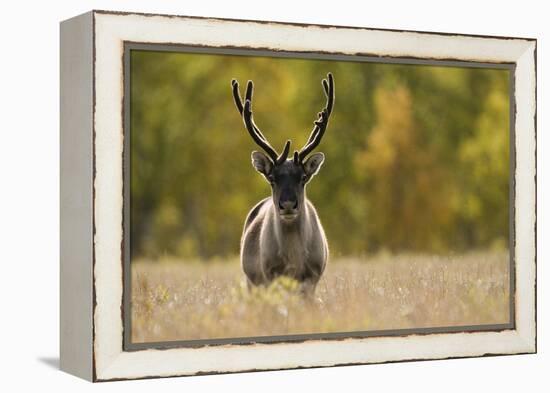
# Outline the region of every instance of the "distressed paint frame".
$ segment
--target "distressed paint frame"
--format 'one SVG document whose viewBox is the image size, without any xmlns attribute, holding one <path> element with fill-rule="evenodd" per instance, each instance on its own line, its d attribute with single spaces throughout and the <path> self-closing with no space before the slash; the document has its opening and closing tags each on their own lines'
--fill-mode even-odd
<svg viewBox="0 0 550 393">
<path fill-rule="evenodd" d="M 92 122 L 80 125 L 81 134 L 90 142 L 91 148 L 83 157 L 70 157 L 61 162 L 62 168 L 71 166 L 75 160 L 92 162 L 92 169 L 82 167 L 81 171 L 92 184 L 92 203 L 81 215 L 92 222 L 91 234 L 81 234 L 89 247 L 80 251 L 86 256 L 76 274 L 91 286 L 76 289 L 74 302 L 62 302 L 61 328 L 63 333 L 78 317 L 93 318 L 91 326 L 81 326 L 68 346 L 62 334 L 61 363 L 63 369 L 94 381 L 326 366 L 525 353 L 536 353 L 536 40 L 358 28 L 292 24 L 94 11 L 63 23 L 80 23 L 85 36 L 62 34 L 62 60 L 75 55 L 67 42 L 82 40 L 92 43 L 92 51 L 84 58 L 93 62 L 89 81 L 82 81 L 82 91 L 91 95 L 92 102 L 68 100 L 66 109 L 91 110 Z M 123 110 L 124 82 L 123 78 L 125 42 L 259 49 L 263 50 L 369 56 L 385 59 L 435 60 L 514 64 L 515 124 L 515 143 L 510 146 L 516 157 L 514 193 L 515 320 L 513 329 L 487 332 L 452 332 L 388 337 L 346 338 L 328 340 L 311 339 L 301 343 L 287 342 L 245 345 L 231 344 L 193 348 L 149 349 L 125 351 L 123 343 L 123 211 L 124 123 Z M 62 198 L 77 198 L 82 189 L 72 191 L 63 185 L 75 180 L 62 179 Z M 71 278 L 63 273 L 72 260 L 62 257 L 61 287 Z M 62 128 L 62 142 L 69 129 L 78 125 L 78 118 Z M 74 96 L 83 92 L 62 86 L 62 93 Z M 81 350 L 73 348 L 84 338 L 90 338 Z M 69 357 L 69 345 L 72 349 L 71 363 L 76 367 L 63 366 Z M 69 249 L 68 239 L 62 236 L 60 247 Z"/>
</svg>

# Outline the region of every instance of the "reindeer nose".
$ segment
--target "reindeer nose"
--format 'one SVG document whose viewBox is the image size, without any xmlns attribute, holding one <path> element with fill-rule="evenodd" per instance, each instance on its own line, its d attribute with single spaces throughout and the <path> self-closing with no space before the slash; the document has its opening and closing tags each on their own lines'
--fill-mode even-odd
<svg viewBox="0 0 550 393">
<path fill-rule="evenodd" d="M 293 201 L 287 201 L 289 200 L 285 201 L 279 201 L 279 207 L 281 210 L 288 211 L 297 209 L 298 205 L 298 204 L 297 200 Z"/>
</svg>

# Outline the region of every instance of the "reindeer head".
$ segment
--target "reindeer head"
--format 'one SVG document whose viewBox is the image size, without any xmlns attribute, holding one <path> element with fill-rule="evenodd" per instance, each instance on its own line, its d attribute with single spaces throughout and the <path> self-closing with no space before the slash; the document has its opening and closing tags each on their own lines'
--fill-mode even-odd
<svg viewBox="0 0 550 393">
<path fill-rule="evenodd" d="M 246 90 L 244 104 L 240 96 L 238 82 L 233 79 L 232 84 L 234 100 L 238 110 L 242 117 L 246 128 L 252 138 L 267 154 L 257 151 L 252 152 L 252 163 L 255 169 L 262 174 L 271 186 L 274 206 L 278 209 L 279 216 L 284 223 L 292 223 L 304 208 L 305 198 L 305 186 L 318 171 L 324 160 L 324 154 L 319 152 L 308 156 L 319 144 L 327 127 L 329 118 L 333 108 L 334 100 L 334 84 L 333 75 L 329 73 L 327 79 L 323 79 L 322 83 L 327 100 L 326 104 L 322 111 L 318 113 L 318 118 L 314 123 L 314 127 L 306 144 L 300 151 L 295 151 L 292 158 L 288 158 L 291 141 L 287 140 L 281 154 L 278 154 L 255 124 L 252 115 L 252 109 L 253 81 L 248 81 Z"/>
</svg>

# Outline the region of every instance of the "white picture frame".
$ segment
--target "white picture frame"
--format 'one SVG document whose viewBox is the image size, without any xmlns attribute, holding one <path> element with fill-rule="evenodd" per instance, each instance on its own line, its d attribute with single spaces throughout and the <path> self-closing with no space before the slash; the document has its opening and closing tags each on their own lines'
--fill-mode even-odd
<svg viewBox="0 0 550 393">
<path fill-rule="evenodd" d="M 536 351 L 536 39 L 493 37 L 362 28 L 277 23 L 177 16 L 92 11 L 61 23 L 61 369 L 91 381 L 98 381 L 312 367 L 528 353 Z M 407 59 L 418 62 L 470 62 L 507 64 L 514 68 L 513 88 L 514 98 L 513 128 L 514 178 L 513 243 L 514 320 L 509 328 L 492 331 L 455 331 L 364 337 L 341 337 L 329 340 L 314 338 L 299 342 L 258 343 L 247 345 L 232 343 L 214 346 L 126 349 L 124 345 L 124 159 L 124 63 L 125 43 L 158 44 L 220 48 L 258 49 L 272 51 L 372 56 L 381 59 Z"/>
</svg>

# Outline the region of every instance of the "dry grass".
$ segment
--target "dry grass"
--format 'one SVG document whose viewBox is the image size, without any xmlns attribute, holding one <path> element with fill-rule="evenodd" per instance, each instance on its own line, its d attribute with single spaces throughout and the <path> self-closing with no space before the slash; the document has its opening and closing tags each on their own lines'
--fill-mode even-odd
<svg viewBox="0 0 550 393">
<path fill-rule="evenodd" d="M 473 253 L 461 256 L 438 257 L 432 256 L 381 256 L 364 259 L 346 259 L 332 260 L 317 288 L 315 301 L 304 300 L 296 292 L 296 283 L 288 279 L 279 280 L 269 287 L 248 292 L 237 260 L 206 264 L 171 261 L 158 263 L 136 262 L 132 264 L 132 342 L 146 342 L 255 336 L 449 326 L 507 323 L 509 318 L 509 280 L 508 253 L 494 253 Z"/>
</svg>

